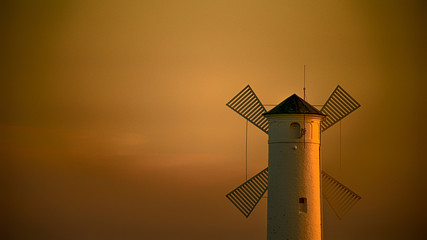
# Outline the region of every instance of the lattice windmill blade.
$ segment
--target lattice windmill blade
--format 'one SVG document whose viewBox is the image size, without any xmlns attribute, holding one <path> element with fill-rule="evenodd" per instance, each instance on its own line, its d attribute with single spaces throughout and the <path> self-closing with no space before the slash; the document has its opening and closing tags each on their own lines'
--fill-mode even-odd
<svg viewBox="0 0 427 240">
<path fill-rule="evenodd" d="M 268 167 L 262 171 L 226 195 L 226 196 L 239 210 L 241 212 L 247 217 L 251 214 L 253 210 L 267 190 L 268 186 Z"/>
<path fill-rule="evenodd" d="M 226 195 L 226 196 L 247 218 L 249 216 L 267 190 L 268 188 L 268 167 Z M 329 175 L 326 172 L 322 171 L 322 191 L 323 195 L 340 220 L 342 219 L 347 212 L 361 199 L 361 197 Z"/>
<path fill-rule="evenodd" d="M 322 107 L 321 112 L 328 116 L 321 122 L 321 130 L 324 131 L 338 122 L 355 110 L 360 107 L 360 104 L 345 91 L 342 87 L 338 85 L 333 92 L 326 102 L 324 106 Z"/>
<path fill-rule="evenodd" d="M 248 217 L 268 190 L 270 195 L 267 201 L 267 239 L 322 239 L 322 223 L 321 218 L 313 218 L 309 216 L 322 216 L 321 199 L 326 199 L 338 218 L 342 219 L 361 197 L 339 182 L 328 174 L 321 170 L 319 183 L 319 172 L 313 172 L 308 170 L 318 168 L 320 161 L 321 134 L 312 134 L 306 139 L 305 130 L 306 126 L 323 131 L 329 128 L 360 107 L 359 103 L 355 100 L 339 85 L 334 90 L 320 111 L 300 97 L 294 94 L 267 112 L 249 85 L 248 85 L 233 98 L 226 105 L 266 133 L 268 133 L 268 164 L 271 171 L 267 168 L 248 180 L 226 195 L 228 199 L 244 216 Z M 314 196 L 309 193 L 318 193 L 322 191 L 322 198 Z M 283 164 L 283 159 L 287 160 L 287 164 Z M 310 142 L 309 148 L 304 147 Z"/>
<path fill-rule="evenodd" d="M 254 92 L 248 84 L 244 89 L 237 94 L 234 98 L 229 101 L 226 105 L 239 114 L 264 132 L 268 134 L 268 125 L 267 118 L 262 114 L 267 112 Z"/>
<path fill-rule="evenodd" d="M 332 177 L 328 174 L 322 170 L 322 191 L 323 195 L 334 212 L 335 212 L 339 219 L 342 219 L 347 212 L 361 199 L 361 197 L 345 186 Z"/>
</svg>

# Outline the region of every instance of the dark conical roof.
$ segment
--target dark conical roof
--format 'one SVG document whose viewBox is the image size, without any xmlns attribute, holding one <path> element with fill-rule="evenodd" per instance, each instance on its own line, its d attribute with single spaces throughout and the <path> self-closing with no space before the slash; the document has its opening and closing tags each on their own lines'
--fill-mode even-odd
<svg viewBox="0 0 427 240">
<path fill-rule="evenodd" d="M 263 115 L 276 114 L 316 114 L 325 116 L 320 111 L 311 105 L 295 94 L 294 94 L 288 98 L 272 109 Z"/>
</svg>

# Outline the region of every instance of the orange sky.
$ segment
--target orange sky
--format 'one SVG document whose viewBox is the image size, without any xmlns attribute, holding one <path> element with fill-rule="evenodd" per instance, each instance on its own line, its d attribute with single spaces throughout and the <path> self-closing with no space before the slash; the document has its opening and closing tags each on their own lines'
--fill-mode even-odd
<svg viewBox="0 0 427 240">
<path fill-rule="evenodd" d="M 225 197 L 226 193 L 241 184 L 245 177 L 244 168 L 245 121 L 224 104 L 249 83 L 264 104 L 277 104 L 295 92 L 302 96 L 303 64 L 307 65 L 306 75 L 308 102 L 322 105 L 338 83 L 363 105 L 342 122 L 342 162 L 339 168 L 339 126 L 333 127 L 323 135 L 322 156 L 325 170 L 364 197 L 342 221 L 337 220 L 329 208 L 325 207 L 325 239 L 418 239 L 424 231 L 426 207 L 421 204 L 427 201 L 424 153 L 426 127 L 422 120 L 426 116 L 425 97 L 425 5 L 419 1 L 270 1 L 130 1 L 22 1 L 7 2 L 3 10 L 2 79 L 0 110 L 0 150 L 5 196 L 2 210 L 6 239 L 266 239 L 266 199 L 262 200 L 249 219 L 245 219 Z M 267 136 L 254 127 L 249 126 L 249 176 L 267 167 Z"/>
</svg>

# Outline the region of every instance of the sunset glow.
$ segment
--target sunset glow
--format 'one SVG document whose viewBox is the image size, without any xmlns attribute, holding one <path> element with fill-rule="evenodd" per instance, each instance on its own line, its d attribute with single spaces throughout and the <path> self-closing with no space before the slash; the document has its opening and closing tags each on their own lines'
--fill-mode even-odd
<svg viewBox="0 0 427 240">
<path fill-rule="evenodd" d="M 373 1 L 361 0 L 339 1 L 244 1 L 238 0 L 198 1 L 194 0 L 134 1 L 95 1 L 38 1 L 18 0 L 5 3 L 2 16 L 5 27 L 2 48 L 2 80 L 0 108 L 0 145 L 2 177 L 5 191 L 2 212 L 6 239 L 155 239 L 213 239 L 266 239 L 267 202 L 264 198 L 247 220 L 224 196 L 245 180 L 245 120 L 224 105 L 249 83 L 268 110 L 293 94 L 302 95 L 304 64 L 306 68 L 307 102 L 321 106 L 339 83 L 364 106 L 322 135 L 321 158 L 323 169 L 362 195 L 362 199 L 341 222 L 325 204 L 324 211 L 324 240 L 420 239 L 424 231 L 426 206 L 407 202 L 415 198 L 418 203 L 427 202 L 424 146 L 426 129 L 425 119 L 425 4 L 421 1 Z M 248 127 L 248 176 L 253 176 L 267 166 L 268 152 L 267 135 L 253 126 Z"/>
</svg>

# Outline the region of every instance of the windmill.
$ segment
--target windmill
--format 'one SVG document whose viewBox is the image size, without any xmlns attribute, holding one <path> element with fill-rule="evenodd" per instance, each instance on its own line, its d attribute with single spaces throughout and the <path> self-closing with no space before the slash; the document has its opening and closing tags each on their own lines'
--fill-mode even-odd
<svg viewBox="0 0 427 240">
<path fill-rule="evenodd" d="M 320 147 L 321 133 L 329 128 L 360 107 L 359 103 L 355 100 L 339 85 L 334 90 L 320 111 L 295 94 L 288 98 L 268 112 L 249 85 L 248 85 L 226 104 L 229 107 L 261 130 L 269 135 L 269 154 L 268 167 L 257 174 L 230 192 L 226 196 L 245 217 L 249 217 L 255 207 L 268 189 L 267 216 L 267 240 L 290 239 L 321 239 L 321 206 L 322 202 L 321 193 L 340 220 L 354 205 L 361 197 L 321 169 L 320 158 Z"/>
</svg>

